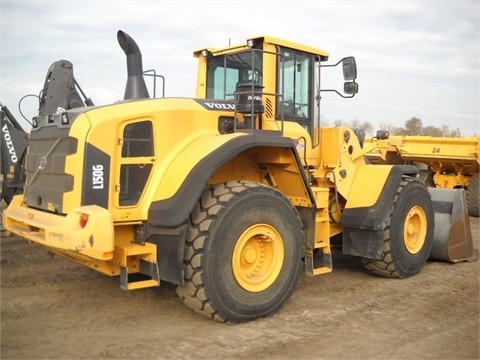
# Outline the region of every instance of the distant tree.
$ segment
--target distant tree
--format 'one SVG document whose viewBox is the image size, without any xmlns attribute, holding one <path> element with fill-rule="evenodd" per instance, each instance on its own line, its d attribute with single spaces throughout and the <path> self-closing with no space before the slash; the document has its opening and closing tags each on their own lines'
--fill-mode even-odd
<svg viewBox="0 0 480 360">
<path fill-rule="evenodd" d="M 406 121 L 405 126 L 406 135 L 420 135 L 422 132 L 422 122 L 419 118 L 413 117 L 412 118 Z"/>
<path fill-rule="evenodd" d="M 406 128 L 402 127 L 396 127 L 392 129 L 391 134 L 394 135 L 410 135 L 409 131 Z"/>
<path fill-rule="evenodd" d="M 374 128 L 372 123 L 368 121 L 364 121 L 362 122 L 357 119 L 355 120 L 354 120 L 349 123 L 349 127 L 353 129 L 363 129 L 366 133 L 370 134 L 374 132 L 373 131 Z"/>
<path fill-rule="evenodd" d="M 447 137 L 448 137 L 450 133 L 449 126 L 450 125 L 444 124 L 442 126 L 442 136 Z"/>
<path fill-rule="evenodd" d="M 449 125 L 445 124 L 443 124 L 442 127 L 442 136 L 447 137 L 461 137 L 461 133 L 458 127 L 455 129 L 451 130 L 449 129 Z"/>
<path fill-rule="evenodd" d="M 354 130 L 357 129 L 362 129 L 367 133 L 372 133 L 373 131 L 373 125 L 371 122 L 367 121 L 360 121 L 357 119 L 353 120 L 349 122 L 339 119 L 338 119 L 334 121 L 334 126 L 336 127 L 341 126 L 345 126 L 349 127 Z"/>
<path fill-rule="evenodd" d="M 430 125 L 430 126 L 423 127 L 421 135 L 439 137 L 444 137 L 442 129 Z"/>
<path fill-rule="evenodd" d="M 451 137 L 460 137 L 462 136 L 461 133 L 460 129 L 457 127 L 456 129 L 451 131 L 449 135 Z"/>
<path fill-rule="evenodd" d="M 439 137 L 459 137 L 462 135 L 458 127 L 454 130 L 450 130 L 448 125 L 444 124 L 439 128 L 431 125 L 424 127 L 422 126 L 422 122 L 419 118 L 413 117 L 405 122 L 405 127 L 401 128 L 401 127 L 396 128 L 392 127 L 389 134 L 396 135 L 421 135 Z"/>
<path fill-rule="evenodd" d="M 380 123 L 379 125 L 381 130 L 385 130 L 389 131 L 390 134 L 393 134 L 394 132 L 395 127 L 394 124 L 390 123 Z"/>
<path fill-rule="evenodd" d="M 397 127 L 390 123 L 380 123 L 380 130 L 388 130 L 391 135 L 401 135 L 416 136 L 421 135 L 439 137 L 459 137 L 462 135 L 458 127 L 452 131 L 446 123 L 439 128 L 431 125 L 423 127 L 422 122 L 418 117 L 413 117 L 406 121 L 404 127 Z M 339 119 L 334 121 L 334 127 L 343 126 L 347 126 L 353 129 L 363 129 L 368 134 L 374 134 L 374 126 L 368 121 L 361 121 L 356 119 L 349 122 Z M 325 123 L 321 123 L 325 126 Z"/>
<path fill-rule="evenodd" d="M 356 120 L 352 120 L 349 124 L 349 128 L 350 127 L 353 129 L 357 128 L 361 128 L 361 123 L 358 119 L 354 119 Z"/>
</svg>

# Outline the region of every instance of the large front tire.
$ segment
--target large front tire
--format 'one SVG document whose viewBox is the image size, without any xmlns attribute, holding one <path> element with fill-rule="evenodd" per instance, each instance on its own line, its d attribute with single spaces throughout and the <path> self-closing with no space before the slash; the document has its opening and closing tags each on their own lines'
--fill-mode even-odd
<svg viewBox="0 0 480 360">
<path fill-rule="evenodd" d="M 254 319 L 275 313 L 290 297 L 299 280 L 304 254 L 302 224 L 297 212 L 288 199 L 275 189 L 260 184 L 243 181 L 232 181 L 227 183 L 216 185 L 205 191 L 190 218 L 190 228 L 187 236 L 184 260 L 184 286 L 177 286 L 177 293 L 186 305 L 202 315 L 222 322 L 235 323 Z"/>
<path fill-rule="evenodd" d="M 394 202 L 391 208 L 387 224 L 383 234 L 383 256 L 382 260 L 362 258 L 362 262 L 367 270 L 378 275 L 394 278 L 407 278 L 420 272 L 429 257 L 433 243 L 434 213 L 430 195 L 424 184 L 417 180 L 410 178 L 405 178 L 399 184 Z"/>
</svg>

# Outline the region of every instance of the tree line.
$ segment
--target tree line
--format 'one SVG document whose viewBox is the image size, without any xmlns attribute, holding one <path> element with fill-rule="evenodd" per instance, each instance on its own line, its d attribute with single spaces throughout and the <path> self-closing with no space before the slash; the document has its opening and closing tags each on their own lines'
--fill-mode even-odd
<svg viewBox="0 0 480 360">
<path fill-rule="evenodd" d="M 363 129 L 368 134 L 375 134 L 377 130 L 388 130 L 391 135 L 404 135 L 444 137 L 461 137 L 462 135 L 460 130 L 458 127 L 454 129 L 450 129 L 449 125 L 444 124 L 440 127 L 438 127 L 431 125 L 424 126 L 421 120 L 415 116 L 410 119 L 405 121 L 405 125 L 402 127 L 398 127 L 391 123 L 380 123 L 380 129 L 374 129 L 373 124 L 368 121 L 364 121 L 354 120 L 350 122 L 346 122 L 342 120 L 337 120 L 334 122 L 334 126 L 347 126 L 353 129 Z"/>
</svg>

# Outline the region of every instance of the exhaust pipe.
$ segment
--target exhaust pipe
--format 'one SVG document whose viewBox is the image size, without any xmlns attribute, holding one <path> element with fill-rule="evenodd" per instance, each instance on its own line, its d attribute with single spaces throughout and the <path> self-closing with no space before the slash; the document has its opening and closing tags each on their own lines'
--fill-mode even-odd
<svg viewBox="0 0 480 360">
<path fill-rule="evenodd" d="M 143 69 L 141 52 L 135 41 L 127 34 L 119 29 L 117 34 L 117 38 L 120 46 L 126 55 L 127 61 L 127 69 L 128 77 L 125 91 L 124 100 L 133 99 L 140 99 L 149 98 L 149 94 L 143 77 Z"/>
</svg>

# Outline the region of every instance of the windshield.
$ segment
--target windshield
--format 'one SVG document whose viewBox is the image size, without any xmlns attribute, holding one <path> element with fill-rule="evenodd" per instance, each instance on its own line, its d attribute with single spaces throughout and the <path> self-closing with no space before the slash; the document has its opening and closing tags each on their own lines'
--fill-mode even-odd
<svg viewBox="0 0 480 360">
<path fill-rule="evenodd" d="M 310 131 L 312 106 L 311 102 L 312 96 L 312 83 L 313 59 L 312 55 L 300 52 L 296 50 L 281 47 L 280 51 L 283 56 L 284 76 L 284 84 L 282 84 L 282 78 L 279 73 L 277 84 L 278 84 L 277 92 L 281 93 L 283 89 L 283 108 L 285 119 L 297 121 L 303 125 L 306 129 Z M 282 104 L 281 99 L 279 99 L 278 109 Z"/>
<path fill-rule="evenodd" d="M 213 57 L 209 58 L 207 70 L 207 92 L 206 97 L 209 99 L 217 99 L 234 100 L 233 94 L 238 82 L 248 81 L 252 81 L 257 84 L 262 85 L 262 52 L 249 50 L 244 52 Z"/>
</svg>

